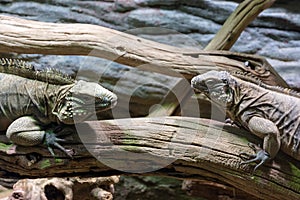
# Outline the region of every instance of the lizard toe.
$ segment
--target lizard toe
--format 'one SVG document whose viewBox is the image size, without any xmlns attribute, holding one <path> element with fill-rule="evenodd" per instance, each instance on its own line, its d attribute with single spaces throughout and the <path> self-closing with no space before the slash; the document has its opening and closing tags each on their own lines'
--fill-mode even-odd
<svg viewBox="0 0 300 200">
<path fill-rule="evenodd" d="M 45 136 L 45 143 L 47 146 L 49 151 L 53 157 L 57 157 L 56 156 L 54 152 L 53 148 L 56 148 L 60 150 L 65 153 L 68 157 L 72 158 L 73 154 L 71 151 L 69 151 L 59 144 L 59 142 L 63 142 L 67 141 L 65 139 L 57 138 L 56 134 L 52 133 L 46 133 Z"/>
<path fill-rule="evenodd" d="M 253 174 L 257 169 L 259 167 L 270 159 L 270 155 L 265 151 L 264 150 L 260 150 L 260 152 L 259 150 L 253 159 L 252 159 L 241 162 L 241 165 L 246 164 L 248 164 L 254 162 L 259 162 L 255 167 L 252 173 Z M 253 156 L 252 154 L 251 157 Z M 246 155 L 245 153 L 244 155 Z"/>
</svg>

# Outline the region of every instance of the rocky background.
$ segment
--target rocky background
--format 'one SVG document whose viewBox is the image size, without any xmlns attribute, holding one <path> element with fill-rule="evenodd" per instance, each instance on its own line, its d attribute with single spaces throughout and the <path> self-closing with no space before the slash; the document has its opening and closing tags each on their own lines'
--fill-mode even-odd
<svg viewBox="0 0 300 200">
<path fill-rule="evenodd" d="M 112 0 L 94 1 L 60 0 L 34 1 L 0 0 L 0 13 L 38 21 L 62 23 L 86 23 L 99 25 L 141 36 L 146 38 L 176 46 L 200 49 L 206 46 L 230 14 L 241 1 L 237 0 L 142 0 Z M 291 87 L 300 89 L 300 81 L 299 77 L 300 71 L 300 0 L 277 0 L 273 6 L 261 14 L 243 33 L 231 50 L 233 51 L 260 55 L 266 57 L 272 65 Z M 150 177 L 141 178 L 123 177 L 120 184 L 116 187 L 117 194 L 115 199 L 166 199 L 166 195 L 171 199 L 188 199 L 180 189 L 180 181 L 174 180 Z M 128 67 L 97 58 L 78 56 L 67 56 L 21 55 L 11 54 L 6 56 L 22 58 L 28 60 L 39 67 L 54 67 L 73 75 L 83 66 L 92 70 L 96 61 L 98 65 L 100 60 L 104 67 L 109 65 L 116 77 L 121 77 Z M 172 82 L 172 78 L 167 76 L 159 75 L 158 81 Z M 145 77 L 151 72 L 140 72 Z"/>
<path fill-rule="evenodd" d="M 24 1 L 0 0 L 0 13 L 17 16 L 23 18 L 47 22 L 68 23 L 84 23 L 95 24 L 123 31 L 134 33 L 143 37 L 172 45 L 199 48 L 205 47 L 240 1 L 241 0 L 169 0 L 165 1 L 159 0 L 125 0 L 83 1 L 70 0 Z M 300 81 L 297 76 L 299 71 L 300 49 L 300 2 L 296 0 L 277 0 L 273 6 L 261 14 L 243 33 L 240 38 L 231 50 L 234 51 L 260 55 L 265 56 L 279 73 L 291 86 L 300 88 Z M 78 68 L 78 62 L 83 60 L 84 58 L 65 56 L 48 56 L 32 55 L 26 57 L 39 65 L 47 65 L 60 68 L 70 73 Z"/>
</svg>

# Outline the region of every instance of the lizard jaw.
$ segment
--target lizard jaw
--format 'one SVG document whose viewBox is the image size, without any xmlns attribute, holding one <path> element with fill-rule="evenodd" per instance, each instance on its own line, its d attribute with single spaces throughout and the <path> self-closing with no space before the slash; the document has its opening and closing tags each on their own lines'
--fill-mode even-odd
<svg viewBox="0 0 300 200">
<path fill-rule="evenodd" d="M 73 124 L 79 122 L 85 121 L 86 120 L 97 113 L 110 109 L 116 105 L 117 101 L 117 97 L 115 94 L 104 88 L 97 83 L 88 82 L 80 80 L 73 85 L 63 87 L 58 98 L 56 99 L 56 103 L 52 111 L 53 114 L 56 115 L 59 121 L 65 124 Z"/>
<path fill-rule="evenodd" d="M 195 77 L 191 80 L 191 87 L 197 91 L 203 93 L 210 99 L 214 102 L 222 106 L 227 106 L 233 102 L 234 91 L 230 88 L 230 86 L 225 83 L 222 79 L 215 75 L 211 77 L 204 74 L 205 75 L 199 75 Z"/>
<path fill-rule="evenodd" d="M 105 111 L 114 107 L 117 103 L 117 98 L 113 96 L 104 98 L 103 99 L 93 98 L 82 100 L 82 98 L 78 98 L 71 96 L 73 97 L 66 97 L 66 101 L 65 101 L 59 105 L 58 106 L 58 111 L 54 114 L 58 117 L 59 121 L 63 122 L 65 124 L 72 124 L 84 121 L 86 120 L 97 113 Z"/>
</svg>

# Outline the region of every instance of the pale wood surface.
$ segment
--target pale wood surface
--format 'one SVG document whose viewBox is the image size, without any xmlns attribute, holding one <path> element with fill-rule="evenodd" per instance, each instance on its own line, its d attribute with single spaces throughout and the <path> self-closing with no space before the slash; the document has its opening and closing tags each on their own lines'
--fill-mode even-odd
<svg viewBox="0 0 300 200">
<path fill-rule="evenodd" d="M 245 165 L 240 165 L 239 153 L 244 152 L 252 153 L 247 145 L 248 141 L 256 143 L 261 143 L 248 133 L 236 128 L 218 122 L 196 118 L 180 117 L 166 117 L 162 118 L 141 118 L 95 121 L 88 122 L 76 126 L 80 138 L 67 138 L 70 142 L 63 146 L 75 152 L 73 160 L 57 151 L 59 156 L 56 160 L 50 156 L 46 148 L 34 148 L 5 146 L 5 137 L 1 137 L 2 144 L 0 159 L 6 163 L 2 168 L 2 177 L 11 176 L 15 173 L 20 177 L 71 176 L 81 175 L 88 176 L 106 176 L 112 174 L 123 174 L 128 172 L 135 173 L 149 171 L 143 174 L 170 176 L 179 178 L 206 179 L 216 182 L 225 183 L 242 190 L 254 196 L 266 199 L 283 199 L 288 196 L 292 200 L 300 197 L 300 164 L 286 155 L 279 154 L 274 161 L 262 167 L 251 177 L 253 166 Z M 5 171 L 11 172 L 6 175 Z M 80 139 L 85 144 L 81 144 Z M 99 158 L 100 162 L 94 158 Z"/>
<path fill-rule="evenodd" d="M 189 79 L 196 75 L 212 70 L 225 70 L 229 71 L 238 70 L 250 72 L 269 84 L 287 86 L 284 80 L 278 76 L 278 75 L 264 58 L 258 56 L 228 52 L 216 51 L 210 52 L 192 49 L 186 49 L 169 46 L 103 27 L 94 25 L 82 24 L 65 24 L 40 22 L 28 20 L 2 15 L 0 15 L 0 52 L 4 53 L 13 52 L 19 53 L 38 54 L 77 55 L 85 55 L 103 58 L 144 70 L 166 74 L 171 76 L 182 77 Z M 246 60 L 251 64 L 245 65 Z"/>
<path fill-rule="evenodd" d="M 293 199 L 299 198 L 299 164 L 285 155 L 279 155 L 273 163 L 263 167 L 252 177 L 249 173 L 252 168 L 248 166 L 239 166 L 240 160 L 238 154 L 243 151 L 249 151 L 247 145 L 247 139 L 240 135 L 241 130 L 226 126 L 223 130 L 224 124 L 215 122 L 210 127 L 208 121 L 194 118 L 172 118 L 150 118 L 130 119 L 96 122 L 88 122 L 77 128 L 85 133 L 83 138 L 75 138 L 65 146 L 75 151 L 74 159 L 70 160 L 63 155 L 55 160 L 50 156 L 45 148 L 33 148 L 6 146 L 7 141 L 4 136 L 0 138 L 4 142 L 0 154 L 0 158 L 6 163 L 3 173 L 3 177 L 10 177 L 14 174 L 6 174 L 6 170 L 25 177 L 56 176 L 85 175 L 96 176 L 123 173 L 113 168 L 102 165 L 106 162 L 111 162 L 126 171 L 138 168 L 151 171 L 149 174 L 155 174 L 180 178 L 208 179 L 216 183 L 220 182 L 241 189 L 258 198 L 271 199 L 282 199 L 287 197 Z M 98 26 L 79 24 L 57 24 L 38 22 L 0 15 L 0 52 L 35 53 L 41 54 L 82 55 L 96 56 L 131 66 L 176 77 L 183 77 L 189 79 L 197 74 L 212 70 L 239 70 L 251 72 L 269 84 L 287 86 L 264 58 L 250 55 L 217 51 L 206 52 L 195 49 L 181 49 L 161 44 Z M 86 144 L 90 143 L 88 149 L 104 163 L 98 162 L 86 149 L 87 145 L 82 145 L 80 139 Z M 163 169 L 153 172 L 152 171 L 162 164 L 165 165 Z M 249 134 L 250 141 L 260 143 Z M 244 64 L 248 61 L 250 66 Z M 167 101 L 167 106 L 171 103 Z"/>
<path fill-rule="evenodd" d="M 276 0 L 246 0 L 239 4 L 239 5 L 234 12 L 230 15 L 221 28 L 210 43 L 205 47 L 205 50 L 229 50 L 233 45 L 247 26 L 265 9 L 269 8 Z"/>
</svg>

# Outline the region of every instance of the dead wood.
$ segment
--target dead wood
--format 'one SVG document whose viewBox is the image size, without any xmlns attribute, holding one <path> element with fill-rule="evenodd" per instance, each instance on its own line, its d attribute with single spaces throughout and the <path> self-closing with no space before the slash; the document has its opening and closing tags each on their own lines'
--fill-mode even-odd
<svg viewBox="0 0 300 200">
<path fill-rule="evenodd" d="M 3 177 L 75 176 L 91 176 L 130 173 L 137 173 L 132 169 L 145 170 L 150 174 L 154 174 L 184 178 L 203 179 L 226 186 L 239 189 L 255 197 L 268 199 L 299 198 L 299 165 L 291 159 L 281 155 L 272 163 L 264 167 L 252 177 L 249 173 L 252 167 L 239 165 L 240 160 L 238 156 L 238 152 L 249 151 L 246 145 L 247 140 L 239 134 L 239 130 L 227 126 L 231 130 L 222 129 L 223 124 L 214 122 L 212 126 L 208 126 L 208 121 L 185 117 L 175 118 L 126 119 L 122 120 L 95 122 L 88 122 L 76 128 L 85 132 L 84 138 L 74 139 L 65 146 L 75 151 L 74 159 L 70 160 L 62 155 L 54 160 L 43 148 L 27 148 L 19 147 L 15 149 L 4 142 L 0 157 L 7 165 L 3 167 Z M 116 31 L 97 26 L 78 24 L 56 24 L 30 21 L 0 15 L 0 52 L 6 52 L 96 56 L 131 66 L 176 77 L 183 77 L 189 79 L 197 74 L 212 70 L 225 70 L 229 71 L 238 70 L 250 72 L 269 84 L 287 86 L 272 68 L 265 59 L 256 56 L 227 52 L 216 51 L 206 52 L 198 50 L 180 49 L 143 39 Z M 217 49 L 228 49 L 229 39 L 227 38 L 227 44 Z M 229 36 L 230 40 L 238 35 L 238 31 Z M 104 164 L 111 164 L 118 168 L 102 165 Z M 173 100 L 166 103 L 172 107 Z M 186 135 L 190 134 L 195 137 L 187 138 Z M 99 158 L 103 163 L 97 161 L 94 157 Z M 229 132 L 238 134 L 232 136 Z M 85 145 L 80 144 L 81 139 Z M 249 136 L 251 140 L 257 141 Z M 163 164 L 163 168 L 159 168 Z"/>
<path fill-rule="evenodd" d="M 269 8 L 276 0 L 246 0 L 239 4 L 239 5 L 236 9 L 227 19 L 221 28 L 210 43 L 205 47 L 205 50 L 229 50 L 233 45 L 247 26 L 265 9 Z"/>
<path fill-rule="evenodd" d="M 240 165 L 239 153 L 244 152 L 252 153 L 247 145 L 248 141 L 255 143 L 261 142 L 242 130 L 218 122 L 196 118 L 178 117 L 165 117 L 163 118 L 141 118 L 93 121 L 75 125 L 79 136 L 78 139 L 74 133 L 71 138 L 67 138 L 69 142 L 63 146 L 74 151 L 74 158 L 70 159 L 57 151 L 58 158 L 53 158 L 45 147 L 37 147 L 29 148 L 20 146 L 16 147 L 8 144 L 4 136 L 2 138 L 0 157 L 2 164 L 2 177 L 28 177 L 33 178 L 37 177 L 76 176 L 107 176 L 113 174 L 132 174 L 141 173 L 145 175 L 155 175 L 170 176 L 180 178 L 203 179 L 237 188 L 258 198 L 271 199 L 283 199 L 287 197 L 292 200 L 300 197 L 300 164 L 284 154 L 279 154 L 274 161 L 262 167 L 252 176 L 251 172 L 254 167 L 247 165 Z"/>
<path fill-rule="evenodd" d="M 189 79 L 196 75 L 212 70 L 225 70 L 230 71 L 239 70 L 252 73 L 267 83 L 275 85 L 287 86 L 284 80 L 275 72 L 270 65 L 264 58 L 257 56 L 230 52 L 214 51 L 210 52 L 192 49 L 186 49 L 169 46 L 100 26 L 84 24 L 66 24 L 39 22 L 2 15 L 0 15 L 0 52 L 5 53 L 14 52 L 18 53 L 39 54 L 76 55 L 81 55 L 94 56 L 107 59 L 116 62 L 145 70 L 166 74 L 171 76 L 182 77 Z"/>
<path fill-rule="evenodd" d="M 246 27 L 256 18 L 258 14 L 262 12 L 265 9 L 271 6 L 276 0 L 246 0 L 241 3 L 238 6 L 235 10 L 227 19 L 221 28 L 218 32 L 210 42 L 203 50 L 228 50 L 232 47 Z M 235 199 L 250 199 L 252 198 L 240 192 L 239 188 L 233 188 L 224 186 L 217 183 L 213 185 L 213 182 L 207 181 L 199 181 L 183 180 L 183 186 L 185 186 L 190 194 L 196 196 L 204 197 L 208 199 L 218 199 L 224 196 L 230 196 L 230 194 L 234 193 L 236 194 Z M 205 103 L 205 99 L 200 99 L 201 103 Z"/>
</svg>

